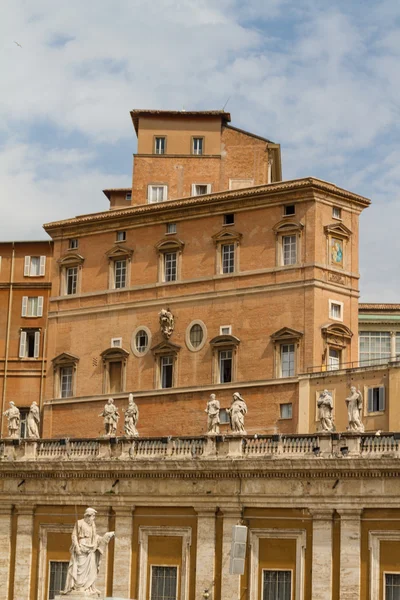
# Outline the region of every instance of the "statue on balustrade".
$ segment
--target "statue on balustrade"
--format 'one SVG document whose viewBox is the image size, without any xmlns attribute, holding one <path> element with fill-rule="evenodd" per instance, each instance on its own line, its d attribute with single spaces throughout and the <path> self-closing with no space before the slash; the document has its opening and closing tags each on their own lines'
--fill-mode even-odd
<svg viewBox="0 0 400 600">
<path fill-rule="evenodd" d="M 84 514 L 84 518 L 77 521 L 74 527 L 72 535 L 72 544 L 70 548 L 71 555 L 68 569 L 65 588 L 62 594 L 68 596 L 75 596 L 80 592 L 82 596 L 94 597 L 98 597 L 100 593 L 95 586 L 101 559 L 109 542 L 115 536 L 114 532 L 108 532 L 101 536 L 97 535 L 95 521 L 97 511 L 92 508 L 87 508 Z"/>
<path fill-rule="evenodd" d="M 166 339 L 168 340 L 172 334 L 174 330 L 174 317 L 171 311 L 167 308 L 168 309 L 161 309 L 159 316 L 159 320 L 161 332 Z"/>
<path fill-rule="evenodd" d="M 231 428 L 234 433 L 240 433 L 246 435 L 246 432 L 244 426 L 244 418 L 247 413 L 247 406 L 244 400 L 238 392 L 234 392 L 232 402 L 230 407 L 227 411 L 229 415 L 230 420 Z"/>
<path fill-rule="evenodd" d="M 209 400 L 207 404 L 207 408 L 205 410 L 208 416 L 207 429 L 207 433 L 210 435 L 219 435 L 220 432 L 219 427 L 220 421 L 219 417 L 220 409 L 220 403 L 216 398 L 216 394 L 212 393 Z"/>
<path fill-rule="evenodd" d="M 11 438 L 18 439 L 20 436 L 20 412 L 13 401 L 9 401 L 9 406 L 11 407 L 4 412 L 4 416 L 6 416 L 8 420 L 8 437 Z"/>
<path fill-rule="evenodd" d="M 348 425 L 347 430 L 352 432 L 364 433 L 364 426 L 362 421 L 363 398 L 360 391 L 353 385 L 350 389 L 350 395 L 346 398 L 346 402 L 348 414 Z"/>
<path fill-rule="evenodd" d="M 40 426 L 40 414 L 39 407 L 35 401 L 31 404 L 29 413 L 27 419 L 27 437 L 31 439 L 38 439 L 40 436 L 39 430 Z"/>
<path fill-rule="evenodd" d="M 139 434 L 136 427 L 139 417 L 139 411 L 138 407 L 134 401 L 133 393 L 130 393 L 128 399 L 128 407 L 125 412 L 124 432 L 127 437 L 137 437 Z"/>
<path fill-rule="evenodd" d="M 103 417 L 104 421 L 105 435 L 111 437 L 116 436 L 117 432 L 117 426 L 119 418 L 119 415 L 117 407 L 114 404 L 113 398 L 109 398 L 105 406 L 103 412 L 99 416 Z"/>
<path fill-rule="evenodd" d="M 317 402 L 318 410 L 318 418 L 322 432 L 331 432 L 335 430 L 333 418 L 333 399 L 331 394 L 326 388 L 320 395 Z"/>
</svg>

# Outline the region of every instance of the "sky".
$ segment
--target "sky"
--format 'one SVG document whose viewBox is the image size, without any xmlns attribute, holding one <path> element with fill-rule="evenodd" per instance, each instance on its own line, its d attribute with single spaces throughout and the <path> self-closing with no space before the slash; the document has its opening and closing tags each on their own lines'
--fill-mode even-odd
<svg viewBox="0 0 400 600">
<path fill-rule="evenodd" d="M 361 302 L 400 302 L 400 234 L 400 134 L 399 130 L 400 66 L 400 2 L 396 0 L 156 0 L 108 0 L 55 2 L 51 0 L 4 0 L 0 22 L 0 240 L 47 239 L 42 223 L 109 208 L 101 189 L 131 186 L 132 155 L 136 150 L 136 138 L 128 112 L 134 108 L 203 110 L 224 108 L 231 112 L 233 125 L 259 134 L 281 144 L 284 180 L 314 175 L 372 199 L 372 205 L 361 215 L 360 236 Z"/>
</svg>

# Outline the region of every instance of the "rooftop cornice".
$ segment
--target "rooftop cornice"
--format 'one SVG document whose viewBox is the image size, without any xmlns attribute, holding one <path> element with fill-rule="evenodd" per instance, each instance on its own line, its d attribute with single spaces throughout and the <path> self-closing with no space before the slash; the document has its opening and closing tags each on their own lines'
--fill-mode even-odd
<svg viewBox="0 0 400 600">
<path fill-rule="evenodd" d="M 193 117 L 221 117 L 225 123 L 231 121 L 231 114 L 222 110 L 195 111 L 177 110 L 167 110 L 145 109 L 134 109 L 130 111 L 131 118 L 137 135 L 138 134 L 139 126 L 139 118 L 148 116 L 149 117 L 155 116 L 166 117 L 177 116 L 182 118 Z"/>
<path fill-rule="evenodd" d="M 116 220 L 138 215 L 159 215 L 172 210 L 182 208 L 186 210 L 191 207 L 198 207 L 216 204 L 232 200 L 246 201 L 259 197 L 275 197 L 278 193 L 293 192 L 305 190 L 312 190 L 347 199 L 357 205 L 362 209 L 370 206 L 370 200 L 362 196 L 358 195 L 316 178 L 310 177 L 295 180 L 257 186 L 239 190 L 231 190 L 200 196 L 190 197 L 151 204 L 146 204 L 96 213 L 82 215 L 74 218 L 44 224 L 44 229 L 49 233 L 59 228 L 72 227 L 89 224 L 103 223 L 107 221 L 112 222 Z"/>
</svg>

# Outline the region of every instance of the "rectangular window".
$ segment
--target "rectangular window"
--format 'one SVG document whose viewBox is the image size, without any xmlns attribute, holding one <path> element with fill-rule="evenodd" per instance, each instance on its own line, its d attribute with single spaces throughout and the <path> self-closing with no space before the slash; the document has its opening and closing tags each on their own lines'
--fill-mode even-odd
<svg viewBox="0 0 400 600">
<path fill-rule="evenodd" d="M 219 353 L 219 365 L 220 383 L 225 383 L 232 382 L 233 372 L 233 354 L 232 350 L 221 350 Z"/>
<path fill-rule="evenodd" d="M 232 333 L 232 326 L 230 325 L 226 325 L 228 326 L 220 326 L 220 335 L 231 335 Z"/>
<path fill-rule="evenodd" d="M 234 224 L 235 220 L 235 215 L 231 213 L 229 214 L 224 214 L 223 217 L 223 225 L 230 225 Z"/>
<path fill-rule="evenodd" d="M 131 201 L 132 197 L 132 193 L 131 192 L 127 192 L 129 193 L 126 193 L 125 198 L 127 201 Z"/>
<path fill-rule="evenodd" d="M 78 267 L 76 266 L 74 267 L 70 267 L 66 269 L 66 294 L 69 295 L 73 295 L 77 293 L 77 285 Z"/>
<path fill-rule="evenodd" d="M 177 567 L 151 565 L 151 585 L 150 600 L 177 600 Z"/>
<path fill-rule="evenodd" d="M 339 320 L 343 320 L 343 303 L 339 302 L 334 302 L 330 300 L 329 303 L 329 315 L 331 319 Z"/>
<path fill-rule="evenodd" d="M 283 265 L 292 265 L 296 264 L 297 260 L 297 235 L 290 235 L 288 236 L 282 236 L 282 241 Z"/>
<path fill-rule="evenodd" d="M 156 203 L 161 202 L 167 200 L 167 186 L 163 185 L 150 185 L 148 188 L 148 202 L 151 203 Z"/>
<path fill-rule="evenodd" d="M 112 338 L 111 341 L 111 347 L 122 347 L 122 338 L 120 337 L 116 338 Z"/>
<path fill-rule="evenodd" d="M 341 351 L 333 348 L 329 348 L 328 361 L 328 369 L 329 371 L 338 370 L 340 369 L 341 355 Z"/>
<path fill-rule="evenodd" d="M 71 397 L 73 394 L 73 369 L 72 365 L 67 367 L 60 367 L 60 397 L 63 398 Z"/>
<path fill-rule="evenodd" d="M 19 357 L 22 358 L 38 358 L 39 354 L 40 346 L 40 331 L 32 329 L 21 330 L 20 336 Z"/>
<path fill-rule="evenodd" d="M 164 281 L 168 282 L 177 281 L 177 255 L 176 251 L 171 253 L 164 253 Z"/>
<path fill-rule="evenodd" d="M 126 231 L 118 231 L 116 235 L 116 241 L 118 242 L 122 242 L 126 241 Z"/>
<path fill-rule="evenodd" d="M 164 137 L 155 137 L 155 154 L 165 154 L 166 144 L 166 138 Z"/>
<path fill-rule="evenodd" d="M 58 561 L 49 561 L 49 600 L 54 600 L 56 596 L 60 594 L 65 588 L 67 574 L 69 565 L 68 561 L 64 562 Z"/>
<path fill-rule="evenodd" d="M 280 404 L 280 418 L 283 419 L 291 419 L 292 417 L 292 403 L 286 403 L 284 404 Z"/>
<path fill-rule="evenodd" d="M 74 238 L 73 238 L 69 240 L 69 249 L 77 249 L 78 247 L 78 239 Z"/>
<path fill-rule="evenodd" d="M 385 596 L 385 600 L 400 600 L 400 573 L 384 573 Z"/>
<path fill-rule="evenodd" d="M 194 137 L 192 141 L 192 153 L 196 155 L 201 155 L 203 154 L 204 142 L 204 138 L 202 137 Z"/>
<path fill-rule="evenodd" d="M 262 600 L 291 600 L 292 596 L 292 572 L 283 570 L 263 570 L 263 591 Z"/>
<path fill-rule="evenodd" d="M 21 315 L 24 317 L 39 317 L 43 316 L 43 303 L 44 297 L 40 296 L 41 297 L 28 297 L 24 296 L 22 299 L 22 311 Z"/>
<path fill-rule="evenodd" d="M 167 229 L 166 233 L 169 234 L 174 234 L 177 232 L 177 228 L 176 223 L 167 223 Z"/>
<path fill-rule="evenodd" d="M 211 193 L 211 184 L 192 184 L 192 195 L 194 196 L 198 196 L 205 195 Z"/>
<path fill-rule="evenodd" d="M 29 409 L 24 408 L 20 408 L 20 435 L 21 439 L 23 439 L 27 438 L 27 418 L 29 413 Z"/>
<path fill-rule="evenodd" d="M 169 388 L 173 387 L 173 356 L 162 356 L 160 360 L 161 382 L 161 388 Z"/>
<path fill-rule="evenodd" d="M 281 344 L 281 377 L 291 377 L 295 375 L 295 344 Z"/>
<path fill-rule="evenodd" d="M 126 258 L 122 260 L 118 260 L 114 261 L 114 283 L 116 289 L 125 288 L 126 286 L 127 264 Z"/>
<path fill-rule="evenodd" d="M 25 256 L 24 269 L 24 276 L 44 276 L 45 272 L 46 256 Z"/>
<path fill-rule="evenodd" d="M 220 409 L 219 415 L 220 423 L 221 424 L 226 424 L 230 423 L 229 414 L 227 410 L 228 409 Z"/>
<path fill-rule="evenodd" d="M 118 393 L 123 391 L 122 386 L 122 361 L 109 362 L 109 393 Z"/>
<path fill-rule="evenodd" d="M 389 362 L 391 356 L 390 339 L 390 332 L 370 331 L 360 331 L 359 336 L 359 347 L 360 365 L 377 364 Z M 396 349 L 396 354 L 398 349 L 400 350 L 399 345 Z M 397 345 L 397 336 L 396 338 L 396 347 Z"/>
<path fill-rule="evenodd" d="M 290 216 L 295 215 L 295 205 L 285 205 L 284 208 L 284 216 Z"/>
<path fill-rule="evenodd" d="M 341 219 L 342 217 L 342 213 L 341 208 L 337 207 L 333 207 L 332 212 L 332 214 L 333 218 L 337 219 Z"/>
<path fill-rule="evenodd" d="M 385 409 L 385 386 L 377 386 L 379 387 L 368 388 L 368 413 L 377 412 L 383 412 Z"/>
<path fill-rule="evenodd" d="M 225 244 L 221 246 L 221 257 L 222 273 L 226 274 L 234 272 L 235 268 L 235 244 Z"/>
</svg>

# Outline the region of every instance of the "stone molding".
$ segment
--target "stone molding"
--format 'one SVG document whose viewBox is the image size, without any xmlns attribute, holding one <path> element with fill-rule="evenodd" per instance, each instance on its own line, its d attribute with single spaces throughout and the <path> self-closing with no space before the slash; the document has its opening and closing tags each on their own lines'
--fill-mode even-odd
<svg viewBox="0 0 400 600">
<path fill-rule="evenodd" d="M 192 527 L 177 527 L 139 526 L 139 543 L 140 547 L 139 554 L 139 585 L 138 600 L 146 600 L 147 596 L 147 578 L 148 556 L 148 538 L 151 536 L 176 537 L 182 537 L 182 562 L 180 571 L 180 596 L 179 600 L 189 600 L 189 584 L 190 562 L 190 549 L 192 538 Z"/>
<path fill-rule="evenodd" d="M 369 596 L 370 600 L 374 600 L 380 597 L 379 595 L 380 585 L 380 545 L 381 541 L 393 541 L 400 542 L 400 530 L 396 531 L 384 530 L 376 530 L 374 531 L 370 531 L 368 537 L 368 544 L 370 555 L 370 594 Z"/>
<path fill-rule="evenodd" d="M 67 533 L 72 534 L 74 524 L 63 524 L 41 523 L 39 527 L 39 541 L 38 564 L 38 577 L 37 600 L 46 600 L 48 596 L 48 591 L 45 587 L 48 560 L 47 559 L 47 551 L 48 533 Z"/>
<path fill-rule="evenodd" d="M 295 592 L 292 596 L 298 600 L 304 600 L 304 574 L 305 560 L 306 538 L 306 529 L 278 529 L 272 528 L 270 529 L 250 529 L 249 536 L 249 541 L 251 549 L 250 565 L 250 600 L 259 600 L 259 576 L 258 572 L 259 558 L 259 539 L 294 539 L 296 542 L 296 577 Z"/>
</svg>

